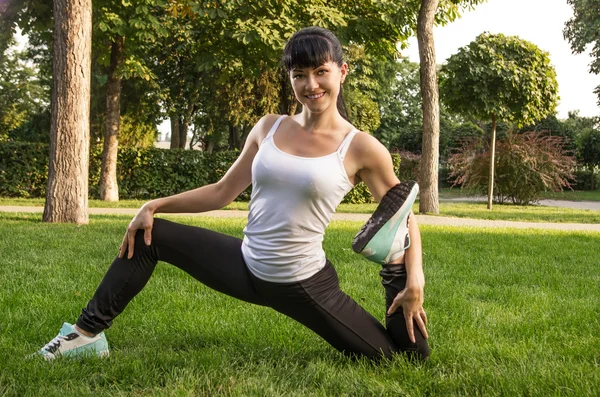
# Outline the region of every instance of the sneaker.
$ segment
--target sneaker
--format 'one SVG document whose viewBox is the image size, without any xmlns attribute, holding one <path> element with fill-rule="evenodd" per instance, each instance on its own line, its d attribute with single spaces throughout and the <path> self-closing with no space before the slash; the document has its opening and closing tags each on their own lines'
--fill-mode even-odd
<svg viewBox="0 0 600 397">
<path fill-rule="evenodd" d="M 374 213 L 354 237 L 352 245 L 354 251 L 364 256 L 369 260 L 384 265 L 402 256 L 404 252 L 410 245 L 410 240 L 408 232 L 408 227 L 412 206 L 420 189 L 415 181 L 407 181 L 399 184 L 388 191 L 382 199 Z"/>
<path fill-rule="evenodd" d="M 94 356 L 105 357 L 109 355 L 108 344 L 103 331 L 93 337 L 88 337 L 77 332 L 73 325 L 68 323 L 64 323 L 58 335 L 33 355 L 40 355 L 47 360 L 52 360 L 59 356 L 68 356 L 72 357 L 87 356 Z"/>
</svg>

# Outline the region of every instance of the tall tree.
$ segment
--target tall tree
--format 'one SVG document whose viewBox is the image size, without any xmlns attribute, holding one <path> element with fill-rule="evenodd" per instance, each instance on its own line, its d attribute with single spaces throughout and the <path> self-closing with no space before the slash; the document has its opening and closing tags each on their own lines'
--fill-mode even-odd
<svg viewBox="0 0 600 397">
<path fill-rule="evenodd" d="M 439 145 L 440 124 L 439 119 L 439 101 L 433 28 L 435 24 L 444 25 L 458 18 L 462 8 L 470 8 L 486 0 L 420 0 L 420 4 L 417 19 L 417 34 L 420 62 L 420 78 L 423 119 L 423 135 L 420 182 L 421 186 L 419 212 L 439 213 L 438 183 Z"/>
<path fill-rule="evenodd" d="M 573 53 L 579 54 L 587 51 L 591 43 L 592 46 L 590 55 L 592 60 L 589 66 L 591 74 L 600 74 L 600 33 L 600 1 L 596 0 L 567 0 L 567 2 L 573 9 L 574 13 L 573 17 L 566 22 L 563 32 L 565 39 L 569 41 Z M 600 107 L 600 85 L 595 88 L 594 92 L 598 97 L 598 104 Z"/>
<path fill-rule="evenodd" d="M 514 122 L 518 127 L 533 123 L 555 112 L 558 96 L 558 88 L 555 71 L 550 62 L 549 55 L 533 44 L 517 37 L 498 34 L 483 33 L 468 45 L 459 49 L 457 53 L 451 56 L 441 70 L 440 87 L 443 101 L 452 111 L 484 121 L 491 121 L 490 158 L 488 193 L 488 210 L 492 208 L 495 156 L 496 126 L 498 121 Z"/>
<path fill-rule="evenodd" d="M 118 201 L 117 167 L 118 137 L 120 129 L 121 113 L 121 101 L 122 81 L 124 77 L 128 78 L 139 77 L 149 80 L 154 77 L 144 63 L 146 44 L 154 42 L 156 38 L 167 34 L 166 30 L 154 14 L 165 14 L 163 3 L 150 0 L 141 0 L 134 3 L 126 1 L 107 0 L 95 1 L 96 16 L 95 32 L 98 37 L 95 41 L 100 63 L 104 63 L 107 67 L 106 74 L 106 97 L 105 122 L 100 183 L 100 199 L 107 201 Z"/>
<path fill-rule="evenodd" d="M 421 164 L 419 212 L 439 214 L 438 181 L 439 147 L 439 104 L 435 49 L 433 33 L 434 22 L 439 0 L 422 0 L 418 16 L 417 29 L 417 34 L 420 63 L 420 81 L 423 116 L 423 138 Z"/>
<path fill-rule="evenodd" d="M 44 222 L 70 222 L 80 224 L 88 223 L 88 177 L 91 56 L 92 6 L 91 0 L 68 1 L 64 0 L 54 0 L 53 8 L 54 14 L 54 53 L 51 136 L 48 182 L 45 206 L 43 216 Z"/>
</svg>

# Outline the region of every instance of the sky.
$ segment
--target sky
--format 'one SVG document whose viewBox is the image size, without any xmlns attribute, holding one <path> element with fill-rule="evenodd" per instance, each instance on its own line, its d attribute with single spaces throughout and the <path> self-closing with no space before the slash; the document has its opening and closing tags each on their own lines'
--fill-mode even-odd
<svg viewBox="0 0 600 397">
<path fill-rule="evenodd" d="M 531 42 L 549 53 L 551 62 L 556 69 L 560 100 L 557 108 L 558 118 L 566 118 L 569 111 L 579 110 L 581 116 L 600 116 L 600 108 L 597 104 L 598 97 L 593 93 L 594 88 L 600 84 L 600 76 L 590 74 L 588 65 L 592 61 L 588 53 L 572 55 L 569 44 L 563 37 L 564 23 L 573 16 L 572 8 L 563 0 L 489 0 L 470 11 L 465 11 L 460 19 L 446 26 L 434 28 L 434 35 L 437 63 L 442 64 L 447 58 L 472 41 L 480 34 L 485 31 L 513 36 L 514 35 Z M 419 62 L 418 50 L 416 38 L 410 38 L 409 48 L 402 53 L 414 62 Z"/>
<path fill-rule="evenodd" d="M 592 61 L 588 53 L 576 55 L 572 54 L 569 44 L 563 37 L 564 24 L 573 14 L 571 7 L 563 0 L 488 0 L 487 2 L 476 6 L 474 10 L 464 12 L 461 18 L 446 26 L 434 28 L 437 64 L 441 64 L 461 47 L 468 44 L 484 31 L 514 35 L 531 42 L 549 53 L 552 64 L 556 69 L 560 100 L 557 108 L 558 118 L 566 118 L 569 111 L 579 110 L 581 116 L 600 116 L 600 108 L 597 104 L 598 97 L 593 93 L 594 88 L 600 84 L 600 75 L 590 74 L 588 65 Z M 408 56 L 411 61 L 419 62 L 417 42 L 415 38 L 410 38 L 408 49 L 403 51 L 403 55 Z M 167 119 L 158 129 L 164 134 L 171 129 Z"/>
</svg>

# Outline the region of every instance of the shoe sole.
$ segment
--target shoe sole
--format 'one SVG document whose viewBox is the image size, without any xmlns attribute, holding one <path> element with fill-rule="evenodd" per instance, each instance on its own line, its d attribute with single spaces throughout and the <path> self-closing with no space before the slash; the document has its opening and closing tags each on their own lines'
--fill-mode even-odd
<svg viewBox="0 0 600 397">
<path fill-rule="evenodd" d="M 409 181 L 398 184 L 391 189 L 384 196 L 373 214 L 354 237 L 352 244 L 353 250 L 357 253 L 361 253 L 367 245 L 386 223 L 400 212 L 399 218 L 402 219 L 411 209 L 419 190 L 418 185 L 415 181 Z"/>
</svg>

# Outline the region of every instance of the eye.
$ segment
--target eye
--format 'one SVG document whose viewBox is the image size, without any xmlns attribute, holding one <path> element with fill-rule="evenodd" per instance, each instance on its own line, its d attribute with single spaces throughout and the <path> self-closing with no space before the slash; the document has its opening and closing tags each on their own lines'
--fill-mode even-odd
<svg viewBox="0 0 600 397">
<path fill-rule="evenodd" d="M 317 71 L 318 76 L 319 75 L 323 75 L 327 73 L 327 70 L 321 69 Z"/>
<path fill-rule="evenodd" d="M 291 78 L 295 79 L 293 80 L 301 78 L 304 76 L 301 74 L 296 74 L 298 75 L 293 75 L 293 77 Z"/>
</svg>

